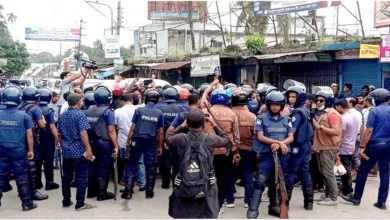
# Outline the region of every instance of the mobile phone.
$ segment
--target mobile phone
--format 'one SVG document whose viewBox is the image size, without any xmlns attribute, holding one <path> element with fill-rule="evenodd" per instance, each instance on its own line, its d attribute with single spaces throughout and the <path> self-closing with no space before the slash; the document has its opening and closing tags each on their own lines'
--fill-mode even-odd
<svg viewBox="0 0 390 220">
<path fill-rule="evenodd" d="M 152 83 L 153 80 L 151 79 L 147 79 L 149 80 L 144 80 L 144 85 L 145 87 Z"/>
<path fill-rule="evenodd" d="M 95 156 L 92 155 L 92 163 L 95 159 Z M 86 158 L 86 152 L 84 152 L 83 156 Z"/>
</svg>

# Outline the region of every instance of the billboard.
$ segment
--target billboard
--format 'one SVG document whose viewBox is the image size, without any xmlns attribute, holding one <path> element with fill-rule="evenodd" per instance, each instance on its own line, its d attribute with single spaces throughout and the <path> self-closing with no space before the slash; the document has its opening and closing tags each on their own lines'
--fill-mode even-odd
<svg viewBox="0 0 390 220">
<path fill-rule="evenodd" d="M 374 4 L 374 27 L 377 28 L 390 26 L 390 1 L 375 1 Z"/>
<path fill-rule="evenodd" d="M 108 35 L 106 36 L 105 37 L 105 58 L 119 58 L 120 56 L 120 39 L 118 35 Z"/>
<path fill-rule="evenodd" d="M 196 57 L 191 59 L 191 71 L 190 76 L 193 77 L 202 77 L 214 74 L 218 70 L 220 75 L 220 59 L 219 55 L 212 55 L 214 56 L 210 56 Z"/>
<path fill-rule="evenodd" d="M 188 20 L 188 1 L 148 1 L 148 20 L 161 20 L 163 21 L 168 20 Z M 192 1 L 192 5 L 193 13 L 192 12 L 193 19 L 198 19 L 204 23 L 207 21 L 207 1 Z"/>
<path fill-rule="evenodd" d="M 25 40 L 49 41 L 74 41 L 79 42 L 80 40 L 80 29 L 78 28 L 42 28 L 30 27 L 26 27 L 25 30 Z"/>
<path fill-rule="evenodd" d="M 327 7 L 341 5 L 341 1 L 307 1 L 254 1 L 254 16 L 260 16 L 279 15 L 292 13 L 304 11 L 314 10 Z"/>
</svg>

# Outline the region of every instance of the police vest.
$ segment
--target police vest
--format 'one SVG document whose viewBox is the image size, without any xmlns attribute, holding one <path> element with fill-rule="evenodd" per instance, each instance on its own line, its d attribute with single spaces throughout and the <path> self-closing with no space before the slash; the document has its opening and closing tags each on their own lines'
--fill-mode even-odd
<svg viewBox="0 0 390 220">
<path fill-rule="evenodd" d="M 0 104 L 0 110 L 4 110 L 6 107 L 6 105 L 4 105 Z"/>
<path fill-rule="evenodd" d="M 249 111 L 256 115 L 260 109 L 261 106 L 259 102 L 255 99 L 252 99 L 247 102 L 247 106 Z"/>
<path fill-rule="evenodd" d="M 22 111 L 17 110 L 12 112 L 4 111 L 0 111 L 0 146 L 6 148 L 25 148 L 26 138 L 26 129 L 24 125 L 25 113 Z"/>
<path fill-rule="evenodd" d="M 92 141 L 101 140 L 110 140 L 108 133 L 108 128 L 107 123 L 104 117 L 104 113 L 107 111 L 112 111 L 112 109 L 110 109 L 110 106 L 91 106 L 87 111 L 87 119 L 90 125 L 91 129 L 89 129 L 89 136 Z"/>
<path fill-rule="evenodd" d="M 301 124 L 296 130 L 294 136 L 294 140 L 293 144 L 304 144 L 309 142 L 314 134 L 312 125 L 310 121 L 310 114 L 309 110 L 305 107 L 301 107 L 303 106 L 296 108 L 293 110 L 293 114 L 295 114 L 297 113 L 301 115 L 302 119 L 303 120 Z M 294 120 L 294 118 L 291 119 Z"/>
<path fill-rule="evenodd" d="M 162 107 L 161 110 L 163 114 L 164 120 L 164 131 L 166 131 L 169 127 L 175 118 L 182 112 L 186 112 L 185 108 L 184 107 L 179 105 L 176 103 L 171 103 L 167 105 Z"/>
<path fill-rule="evenodd" d="M 47 139 L 54 140 L 54 138 L 52 134 L 50 129 L 49 118 L 50 113 L 54 112 L 54 110 L 53 109 L 48 107 L 49 106 L 41 106 L 42 112 L 42 114 L 46 121 L 46 125 L 45 128 L 41 129 L 39 129 L 40 136 L 41 140 L 41 142 L 47 140 Z"/>
<path fill-rule="evenodd" d="M 165 101 L 161 101 L 159 102 L 155 105 L 155 109 L 156 108 L 160 110 L 162 110 L 163 107 L 167 106 L 167 103 Z"/>
<path fill-rule="evenodd" d="M 240 134 L 240 142 L 241 142 L 238 146 L 239 149 L 247 150 L 251 150 L 252 148 L 253 141 L 254 137 L 254 129 L 256 116 L 252 113 L 250 111 L 246 110 L 244 106 L 236 106 L 238 107 L 233 107 L 233 110 L 237 116 Z"/>
<path fill-rule="evenodd" d="M 38 107 L 33 104 L 22 104 L 18 109 L 25 112 L 26 113 L 31 117 L 33 124 L 33 128 L 32 128 L 34 139 L 34 140 L 38 140 L 35 138 L 39 138 L 39 129 L 38 122 L 32 117 L 33 113 Z"/>
<path fill-rule="evenodd" d="M 151 109 L 145 106 L 146 107 L 140 107 L 135 111 L 139 111 L 139 115 L 138 120 L 136 124 L 134 133 L 134 137 L 143 138 L 155 138 L 157 133 L 158 125 L 158 121 L 159 119 L 162 115 L 163 114 L 161 110 L 155 108 Z"/>
<path fill-rule="evenodd" d="M 190 110 L 190 109 L 186 101 L 179 101 L 178 104 L 179 105 L 185 108 L 187 112 L 188 111 Z"/>
<path fill-rule="evenodd" d="M 279 115 L 278 121 L 277 122 L 273 121 L 274 120 L 270 118 L 270 114 L 267 112 L 256 117 L 261 119 L 261 125 L 263 126 L 263 130 L 264 136 L 275 140 L 282 141 L 286 139 L 288 135 L 288 127 L 293 125 L 289 124 L 289 119 L 287 116 Z M 271 146 L 268 144 L 263 143 L 258 140 L 258 137 L 256 132 L 253 144 L 253 149 L 255 152 L 262 153 L 267 153 L 271 152 Z"/>
</svg>

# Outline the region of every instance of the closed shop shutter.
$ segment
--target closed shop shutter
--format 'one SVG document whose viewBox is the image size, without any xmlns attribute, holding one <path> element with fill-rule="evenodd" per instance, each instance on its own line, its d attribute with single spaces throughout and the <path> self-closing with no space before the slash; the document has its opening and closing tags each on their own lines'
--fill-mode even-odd
<svg viewBox="0 0 390 220">
<path fill-rule="evenodd" d="M 299 62 L 297 63 L 292 63 L 280 64 L 280 72 L 279 87 L 282 91 L 283 83 L 288 79 L 292 79 L 299 82 L 304 83 L 308 91 L 310 91 L 311 86 L 316 83 L 321 86 L 329 86 L 333 83 L 338 82 L 338 78 L 337 63 L 326 63 L 304 62 Z"/>
<path fill-rule="evenodd" d="M 342 82 L 343 84 L 347 83 L 351 83 L 353 88 L 353 93 L 359 94 L 363 85 L 373 85 L 378 86 L 378 77 L 379 67 L 378 63 L 376 59 L 369 59 L 367 60 L 361 59 L 359 60 L 347 60 L 342 63 Z M 343 86 L 340 86 L 340 89 L 343 89 Z"/>
</svg>

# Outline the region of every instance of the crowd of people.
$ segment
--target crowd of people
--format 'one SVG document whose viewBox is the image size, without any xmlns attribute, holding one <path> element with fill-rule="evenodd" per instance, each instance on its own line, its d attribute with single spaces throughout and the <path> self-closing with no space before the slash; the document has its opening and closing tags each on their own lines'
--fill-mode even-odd
<svg viewBox="0 0 390 220">
<path fill-rule="evenodd" d="M 191 84 L 157 87 L 152 83 L 146 86 L 136 80 L 122 88 L 117 85 L 112 89 L 102 86 L 79 89 L 88 74 L 92 77 L 90 69 L 83 69 L 80 73 L 73 75 L 66 72 L 62 74 L 61 93 L 57 94 L 46 88 L 41 88 L 9 86 L 1 91 L 0 132 L 0 200 L 3 193 L 13 189 L 9 182 L 14 175 L 24 212 L 38 207 L 32 200 L 44 200 L 49 198 L 37 190 L 43 188 L 41 169 L 43 165 L 45 180 L 45 190 L 54 190 L 60 187 L 54 180 L 54 169 L 60 165 L 63 208 L 72 206 L 71 187 L 77 187 L 75 211 L 95 208 L 96 206 L 85 203 L 85 198 L 95 198 L 99 201 L 116 199 L 116 194 L 108 191 L 109 180 L 112 175 L 115 183 L 123 186 L 121 198 L 127 200 L 131 199 L 137 184 L 139 191 L 144 191 L 147 199 L 153 199 L 157 175 L 161 175 L 161 189 L 174 189 L 169 199 L 169 215 L 174 218 L 216 218 L 224 212 L 224 208 L 235 208 L 236 185 L 244 186 L 244 206 L 247 210 L 246 218 L 257 218 L 266 188 L 269 201 L 268 214 L 285 219 L 295 184 L 299 181 L 303 192 L 303 209 L 310 211 L 314 209 L 314 192 L 323 193 L 317 205 L 337 206 L 338 196 L 355 205 L 360 205 L 368 173 L 378 164 L 380 171 L 380 185 L 378 199 L 374 206 L 380 209 L 386 209 L 386 201 L 389 188 L 390 131 L 390 91 L 364 86 L 360 95 L 354 95 L 351 84 L 345 84 L 344 93 L 340 94 L 338 85 L 312 87 L 312 95 L 303 86 L 292 86 L 283 92 L 264 82 L 255 87 L 248 85 L 220 84 L 217 75 L 211 84 L 205 83 L 195 90 Z M 339 183 L 333 167 L 342 165 L 346 170 Z M 353 176 L 356 176 L 356 185 L 353 189 Z"/>
</svg>

